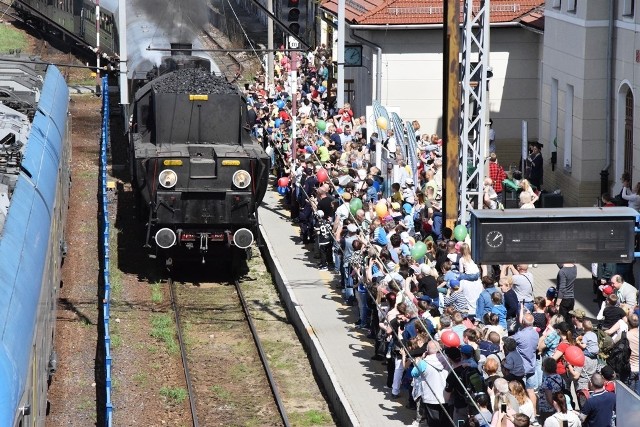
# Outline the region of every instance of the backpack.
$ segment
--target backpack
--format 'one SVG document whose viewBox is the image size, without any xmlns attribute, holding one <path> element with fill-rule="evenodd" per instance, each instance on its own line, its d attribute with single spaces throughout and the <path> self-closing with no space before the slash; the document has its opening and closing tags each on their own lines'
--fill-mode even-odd
<svg viewBox="0 0 640 427">
<path fill-rule="evenodd" d="M 628 338 L 627 337 L 626 332 L 623 332 L 619 341 L 615 343 L 610 351 L 606 362 L 616 373 L 620 381 L 627 382 L 631 372 L 630 361 L 631 351 Z"/>
<path fill-rule="evenodd" d="M 598 358 L 602 360 L 606 360 L 609 356 L 614 344 L 612 337 L 605 332 L 603 328 L 598 328 L 596 332 L 598 341 L 598 345 L 599 349 Z"/>
<path fill-rule="evenodd" d="M 482 375 L 477 368 L 471 367 L 465 367 L 462 373 L 461 378 L 463 384 L 470 395 L 474 397 L 480 393 L 487 393 L 487 387 Z M 469 396 L 464 395 L 466 399 L 469 399 Z"/>
</svg>

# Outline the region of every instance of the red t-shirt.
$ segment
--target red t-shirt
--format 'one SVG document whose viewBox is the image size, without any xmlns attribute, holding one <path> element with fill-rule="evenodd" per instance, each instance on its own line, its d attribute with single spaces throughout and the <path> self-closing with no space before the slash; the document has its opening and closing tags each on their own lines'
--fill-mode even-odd
<svg viewBox="0 0 640 427">
<path fill-rule="evenodd" d="M 557 373 L 562 376 L 566 374 L 566 369 L 564 365 L 564 357 L 561 357 L 557 362 Z M 564 353 L 569 346 L 569 343 L 565 342 L 561 342 L 558 346 L 556 350 L 562 352 L 564 355 Z"/>
<path fill-rule="evenodd" d="M 351 122 L 353 115 L 353 113 L 351 109 L 346 110 L 344 109 L 340 109 L 339 112 L 339 114 L 341 114 L 342 121 L 345 122 Z"/>
</svg>

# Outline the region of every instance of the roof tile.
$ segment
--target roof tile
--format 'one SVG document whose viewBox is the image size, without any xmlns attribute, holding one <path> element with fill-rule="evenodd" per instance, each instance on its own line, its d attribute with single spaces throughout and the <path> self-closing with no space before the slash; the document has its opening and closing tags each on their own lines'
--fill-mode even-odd
<svg viewBox="0 0 640 427">
<path fill-rule="evenodd" d="M 443 23 L 443 1 L 407 0 L 346 0 L 345 8 L 347 21 L 357 24 L 388 25 L 434 24 Z M 490 15 L 492 23 L 510 22 L 517 21 L 522 17 L 530 13 L 533 9 L 540 8 L 540 13 L 544 13 L 540 7 L 544 5 L 544 0 L 491 0 Z M 325 0 L 322 4 L 322 8 L 337 14 L 337 0 Z M 474 0 L 474 9 L 479 8 L 480 0 Z M 461 0 L 461 16 L 465 1 Z"/>
</svg>

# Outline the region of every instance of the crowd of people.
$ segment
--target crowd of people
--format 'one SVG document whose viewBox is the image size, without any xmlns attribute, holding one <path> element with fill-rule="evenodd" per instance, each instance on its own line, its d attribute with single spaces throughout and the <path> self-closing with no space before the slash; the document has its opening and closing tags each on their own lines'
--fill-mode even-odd
<svg viewBox="0 0 640 427">
<path fill-rule="evenodd" d="M 472 258 L 468 233 L 464 225 L 448 228 L 443 224 L 441 210 L 443 170 L 441 137 L 423 131 L 417 121 L 413 122 L 420 163 L 416 174 L 407 166 L 406 155 L 390 128 L 367 135 L 366 117 L 355 115 L 348 103 L 338 106 L 328 84 L 330 51 L 322 45 L 297 59 L 284 51 L 275 53 L 276 79 L 270 84 L 263 75 L 246 87 L 251 131 L 261 140 L 271 157 L 279 191 L 300 229 L 300 244 L 308 245 L 320 269 L 331 269 L 340 275 L 339 285 L 346 305 L 353 305 L 357 325 L 373 343 L 372 363 L 386 363 L 390 399 L 406 398 L 408 407 L 415 410 L 415 425 L 522 426 L 612 426 L 615 418 L 615 379 L 621 380 L 639 394 L 638 291 L 627 266 L 603 263 L 592 265 L 594 297 L 602 307 L 595 320 L 575 306 L 576 265 L 568 263 L 558 265 L 557 284 L 542 295 L 536 295 L 530 265 L 477 265 Z M 542 178 L 541 166 L 537 166 L 540 146 L 531 145 L 531 172 L 518 180 L 521 208 L 534 208 Z M 490 209 L 502 205 L 502 183 L 508 176 L 492 152 L 489 164 L 489 176 L 485 181 L 484 204 Z M 383 148 L 400 168 L 390 183 L 372 161 L 376 151 Z M 621 198 L 637 203 L 627 184 Z M 298 70 L 296 82 L 289 78 L 292 69 Z M 291 127 L 295 120 L 296 138 L 292 140 Z"/>
</svg>

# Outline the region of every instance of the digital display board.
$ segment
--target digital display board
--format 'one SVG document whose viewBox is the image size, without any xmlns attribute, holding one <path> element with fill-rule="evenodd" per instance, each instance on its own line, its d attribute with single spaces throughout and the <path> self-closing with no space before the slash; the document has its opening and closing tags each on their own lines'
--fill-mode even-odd
<svg viewBox="0 0 640 427">
<path fill-rule="evenodd" d="M 585 263 L 598 262 L 629 263 L 633 261 L 635 236 L 636 211 L 630 208 L 618 207 L 614 208 L 580 208 L 481 210 L 471 211 L 471 225 L 472 255 L 475 261 L 485 264 L 531 263 Z"/>
</svg>

